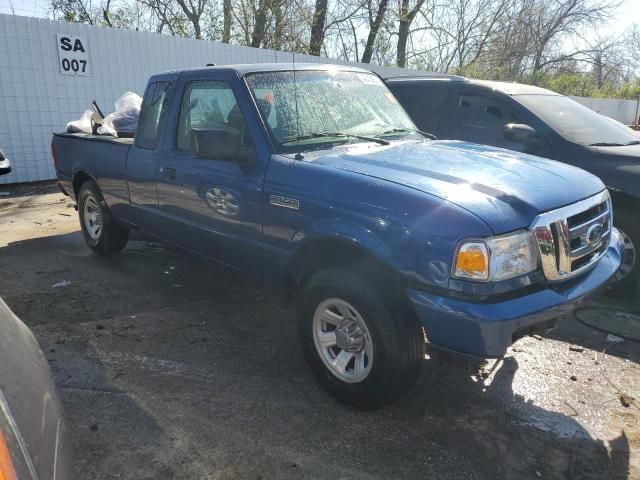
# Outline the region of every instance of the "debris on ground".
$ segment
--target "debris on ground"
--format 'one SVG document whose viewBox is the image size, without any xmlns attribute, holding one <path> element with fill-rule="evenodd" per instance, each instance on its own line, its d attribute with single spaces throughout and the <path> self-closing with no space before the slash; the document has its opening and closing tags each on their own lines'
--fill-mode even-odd
<svg viewBox="0 0 640 480">
<path fill-rule="evenodd" d="M 571 375 L 570 378 L 570 380 L 575 381 L 577 381 L 577 376 L 573 375 Z"/>
<path fill-rule="evenodd" d="M 573 345 L 569 347 L 569 350 L 572 351 L 580 353 L 584 351 L 584 349 L 585 348 Z"/>
<path fill-rule="evenodd" d="M 627 408 L 630 407 L 634 400 L 634 398 L 627 394 L 623 392 L 619 392 L 619 399 L 622 405 Z"/>
<path fill-rule="evenodd" d="M 52 288 L 64 288 L 69 286 L 73 283 L 72 282 L 67 280 L 62 280 L 64 281 L 61 281 L 52 285 Z"/>
<path fill-rule="evenodd" d="M 606 341 L 614 343 L 619 343 L 624 341 L 624 339 L 616 335 L 612 334 L 608 334 L 606 338 Z"/>
</svg>

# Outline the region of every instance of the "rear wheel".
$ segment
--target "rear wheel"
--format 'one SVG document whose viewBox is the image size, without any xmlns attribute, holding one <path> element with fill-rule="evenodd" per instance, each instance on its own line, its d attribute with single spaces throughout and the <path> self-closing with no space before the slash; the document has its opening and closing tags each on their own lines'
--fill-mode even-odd
<svg viewBox="0 0 640 480">
<path fill-rule="evenodd" d="M 342 402 L 364 409 L 373 409 L 387 404 L 409 388 L 417 378 L 424 360 L 425 344 L 422 329 L 400 309 L 390 309 L 380 294 L 357 275 L 342 269 L 325 269 L 313 275 L 306 284 L 299 300 L 298 313 L 299 332 L 304 354 L 312 371 L 322 386 Z"/>
<path fill-rule="evenodd" d="M 91 180 L 87 180 L 82 184 L 78 196 L 78 206 L 81 228 L 86 243 L 92 250 L 100 254 L 109 254 L 118 252 L 125 248 L 128 241 L 129 233 L 129 229 L 115 222 L 96 184 Z"/>
</svg>

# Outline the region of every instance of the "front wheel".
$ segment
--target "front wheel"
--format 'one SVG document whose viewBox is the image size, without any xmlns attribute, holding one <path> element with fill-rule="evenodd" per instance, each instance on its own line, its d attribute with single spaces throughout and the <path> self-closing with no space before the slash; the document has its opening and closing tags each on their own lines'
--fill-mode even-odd
<svg viewBox="0 0 640 480">
<path fill-rule="evenodd" d="M 358 276 L 346 270 L 338 269 L 326 269 L 309 278 L 299 300 L 298 313 L 299 332 L 304 354 L 312 371 L 322 386 L 342 402 L 364 409 L 378 408 L 392 401 L 411 386 L 417 378 L 424 359 L 425 345 L 423 332 L 416 322 L 398 308 L 390 309 L 379 293 Z"/>
<path fill-rule="evenodd" d="M 129 233 L 129 229 L 115 222 L 95 182 L 88 180 L 82 184 L 78 197 L 78 206 L 81 228 L 85 241 L 90 248 L 97 253 L 102 254 L 109 254 L 118 252 L 125 248 L 128 241 Z"/>
<path fill-rule="evenodd" d="M 613 279 L 611 286 L 612 293 L 620 297 L 629 298 L 633 298 L 639 286 L 640 270 L 640 260 L 638 257 L 640 242 L 640 228 L 637 226 L 636 215 L 626 210 L 620 210 L 619 212 L 614 210 L 614 225 L 619 229 L 623 247 L 621 265 Z"/>
</svg>

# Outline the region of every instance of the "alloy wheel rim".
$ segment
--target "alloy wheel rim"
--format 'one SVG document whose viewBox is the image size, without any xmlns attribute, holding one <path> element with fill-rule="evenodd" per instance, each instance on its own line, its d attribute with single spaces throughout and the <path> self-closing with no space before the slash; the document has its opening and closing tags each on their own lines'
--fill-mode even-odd
<svg viewBox="0 0 640 480">
<path fill-rule="evenodd" d="M 218 188 L 212 188 L 206 192 L 206 199 L 208 204 L 217 212 L 226 216 L 234 216 L 238 214 L 240 209 L 239 205 L 235 197 L 230 193 Z"/>
<path fill-rule="evenodd" d="M 356 383 L 361 382 L 370 374 L 374 358 L 373 344 L 370 332 L 363 317 L 350 303 L 338 298 L 331 298 L 325 300 L 318 305 L 313 315 L 313 334 L 315 347 L 326 368 L 338 379 L 347 383 Z"/>
<path fill-rule="evenodd" d="M 103 225 L 101 211 L 96 198 L 91 194 L 89 194 L 86 199 L 84 205 L 84 223 L 86 232 L 92 240 L 99 240 L 102 230 Z"/>
</svg>

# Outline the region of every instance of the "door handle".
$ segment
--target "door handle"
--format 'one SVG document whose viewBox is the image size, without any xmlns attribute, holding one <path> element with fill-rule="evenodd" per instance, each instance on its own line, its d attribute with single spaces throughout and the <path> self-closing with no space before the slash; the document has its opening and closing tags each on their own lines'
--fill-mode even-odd
<svg viewBox="0 0 640 480">
<path fill-rule="evenodd" d="M 176 178 L 176 171 L 174 168 L 168 167 L 161 167 L 160 170 L 161 175 L 165 178 L 167 178 L 173 180 Z"/>
</svg>

